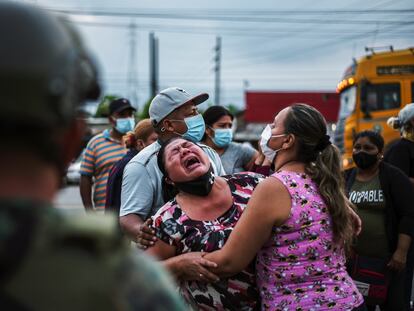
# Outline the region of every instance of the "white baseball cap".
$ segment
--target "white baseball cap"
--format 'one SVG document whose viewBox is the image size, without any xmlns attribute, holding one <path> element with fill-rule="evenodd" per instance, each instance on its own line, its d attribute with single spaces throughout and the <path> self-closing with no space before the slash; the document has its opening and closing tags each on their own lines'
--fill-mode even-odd
<svg viewBox="0 0 414 311">
<path fill-rule="evenodd" d="M 410 120 L 414 118 L 414 103 L 409 103 L 411 104 L 407 104 L 403 109 L 401 109 L 398 115 L 398 119 L 400 120 L 401 124 L 405 124 L 409 122 Z"/>
<path fill-rule="evenodd" d="M 198 95 L 193 97 L 183 89 L 176 87 L 171 87 L 161 91 L 160 93 L 155 96 L 150 105 L 149 110 L 150 120 L 155 127 L 160 121 L 166 117 L 176 109 L 191 101 L 196 105 L 200 104 L 207 100 L 210 96 L 206 93 L 202 93 Z"/>
</svg>

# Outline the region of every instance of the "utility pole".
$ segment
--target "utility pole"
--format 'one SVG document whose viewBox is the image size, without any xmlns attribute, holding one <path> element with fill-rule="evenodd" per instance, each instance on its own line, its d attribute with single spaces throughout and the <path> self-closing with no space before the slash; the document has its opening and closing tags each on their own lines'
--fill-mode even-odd
<svg viewBox="0 0 414 311">
<path fill-rule="evenodd" d="M 138 81 L 136 67 L 136 25 L 134 21 L 129 25 L 130 36 L 130 40 L 129 44 L 130 46 L 130 50 L 128 66 L 128 70 L 127 87 L 129 99 L 132 105 L 139 110 L 138 95 L 137 96 L 138 85 Z"/>
<path fill-rule="evenodd" d="M 149 35 L 150 63 L 150 95 L 152 98 L 155 97 L 158 92 L 159 88 L 158 77 L 158 70 L 159 66 L 158 57 L 158 37 L 157 39 L 152 31 Z"/>
<path fill-rule="evenodd" d="M 215 65 L 214 69 L 215 73 L 215 105 L 219 105 L 221 104 L 220 99 L 220 81 L 221 61 L 221 37 L 217 35 L 216 39 L 215 54 Z"/>
</svg>

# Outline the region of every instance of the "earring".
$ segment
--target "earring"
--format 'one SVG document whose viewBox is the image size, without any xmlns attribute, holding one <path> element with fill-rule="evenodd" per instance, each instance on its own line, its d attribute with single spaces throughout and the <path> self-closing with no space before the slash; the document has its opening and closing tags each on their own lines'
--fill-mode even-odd
<svg viewBox="0 0 414 311">
<path fill-rule="evenodd" d="M 174 186 L 174 182 L 170 179 L 168 178 L 170 177 L 164 177 L 166 183 L 170 185 Z"/>
</svg>

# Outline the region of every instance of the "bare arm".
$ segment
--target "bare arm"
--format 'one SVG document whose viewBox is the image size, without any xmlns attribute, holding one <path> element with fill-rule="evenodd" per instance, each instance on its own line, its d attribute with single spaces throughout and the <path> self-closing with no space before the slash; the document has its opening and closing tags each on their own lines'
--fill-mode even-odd
<svg viewBox="0 0 414 311">
<path fill-rule="evenodd" d="M 93 210 L 92 195 L 92 177 L 90 176 L 85 175 L 81 175 L 80 182 L 80 193 L 83 204 L 86 211 L 89 211 Z"/>
<path fill-rule="evenodd" d="M 400 271 L 404 269 L 406 265 L 407 254 L 411 244 L 411 237 L 408 235 L 400 233 L 398 236 L 398 241 L 397 248 L 393 254 L 388 266 L 389 267 L 394 270 Z"/>
<path fill-rule="evenodd" d="M 251 170 L 254 172 L 261 174 L 265 176 L 269 176 L 270 174 L 271 166 L 271 162 L 265 158 L 265 157 L 260 148 L 260 144 L 259 146 L 259 151 L 253 165 L 252 166 Z"/>
<path fill-rule="evenodd" d="M 259 152 L 256 151 L 250 160 L 245 166 L 244 169 L 247 171 L 251 171 L 251 170 L 253 167 L 258 156 L 259 156 Z"/>
<path fill-rule="evenodd" d="M 141 218 L 141 217 L 135 214 L 129 214 L 127 215 L 119 217 L 119 221 L 122 231 L 127 234 L 129 238 L 136 242 L 139 242 L 138 238 L 141 232 L 141 228 L 144 224 L 144 222 Z"/>
<path fill-rule="evenodd" d="M 220 276 L 228 276 L 239 272 L 245 268 L 253 259 L 256 254 L 267 240 L 269 239 L 273 226 L 282 224 L 288 219 L 291 206 L 291 199 L 287 190 L 279 180 L 272 178 L 268 178 L 259 184 L 253 193 L 246 209 L 224 246 L 221 250 L 205 255 L 205 258 L 218 264 L 218 267 L 209 270 Z"/>
</svg>

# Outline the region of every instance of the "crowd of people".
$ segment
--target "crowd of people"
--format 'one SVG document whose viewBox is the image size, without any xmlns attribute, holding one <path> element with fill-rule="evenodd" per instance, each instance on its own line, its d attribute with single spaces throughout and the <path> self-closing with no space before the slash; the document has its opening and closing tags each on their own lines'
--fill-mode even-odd
<svg viewBox="0 0 414 311">
<path fill-rule="evenodd" d="M 106 209 L 119 212 L 119 223 L 124 233 L 142 249 L 155 258 L 175 277 L 181 296 L 190 308 L 202 310 L 376 310 L 409 310 L 414 262 L 411 247 L 414 221 L 412 181 L 414 104 L 407 105 L 398 116 L 389 121 L 390 126 L 401 130 L 402 138 L 389 148 L 384 159 L 384 140 L 377 131 L 364 131 L 354 136 L 353 155 L 355 168 L 342 172 L 339 152 L 327 134 L 326 123 L 320 112 L 305 104 L 297 104 L 280 111 L 273 122 L 264 129 L 256 151 L 252 146 L 233 142 L 233 115 L 223 106 L 211 106 L 201 116 L 196 107 L 208 98 L 207 94 L 192 96 L 181 88 L 169 88 L 160 92 L 151 103 L 148 120 L 143 120 L 159 138 L 155 141 L 143 143 L 112 167 L 107 188 Z M 366 286 L 376 286 L 377 291 L 368 291 Z M 112 182 L 114 171 L 117 175 L 116 185 Z M 113 188 L 117 199 L 113 202 Z"/>
<path fill-rule="evenodd" d="M 384 140 L 376 130 L 356 133 L 353 143 L 353 168 L 342 171 L 340 151 L 331 141 L 323 114 L 308 104 L 296 104 L 282 109 L 264 129 L 255 149 L 252 145 L 233 142 L 234 115 L 223 106 L 213 105 L 200 114 L 198 106 L 208 100 L 209 95 L 204 93 L 193 96 L 182 88 L 172 87 L 162 90 L 150 101 L 149 118 L 136 122 L 135 109 L 127 98 L 117 98 L 109 104 L 109 120 L 111 127 L 90 139 L 82 156 L 80 192 L 86 215 L 64 214 L 50 205 L 67 166 L 76 155 L 82 142 L 84 125 L 77 117 L 78 108 L 87 100 L 99 98 L 100 92 L 98 72 L 77 31 L 65 20 L 28 5 L 12 3 L 0 3 L 0 41 L 9 43 L 1 47 L 0 76 L 0 104 L 5 112 L 1 117 L 1 136 L 0 221 L 0 309 L 11 310 L 376 310 L 407 311 L 410 307 L 414 261 L 412 242 L 414 234 L 414 103 L 407 105 L 387 124 L 401 133 L 401 138 L 385 150 Z M 53 88 L 57 80 L 67 84 L 65 88 Z M 6 30 L 8 25 L 15 25 L 15 33 Z M 31 50 L 30 58 L 23 52 Z"/>
</svg>

